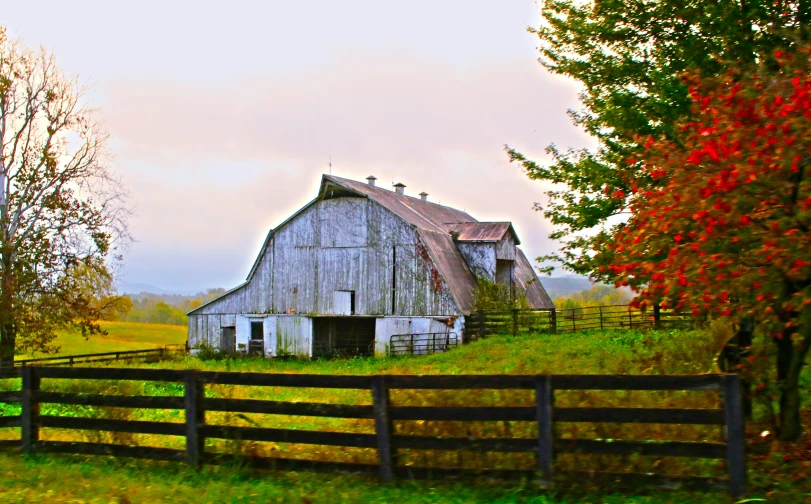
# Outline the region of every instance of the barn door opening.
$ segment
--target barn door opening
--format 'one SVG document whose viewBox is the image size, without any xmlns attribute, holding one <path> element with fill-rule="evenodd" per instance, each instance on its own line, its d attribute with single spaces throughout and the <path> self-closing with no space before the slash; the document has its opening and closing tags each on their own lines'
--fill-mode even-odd
<svg viewBox="0 0 811 504">
<path fill-rule="evenodd" d="M 375 318 L 365 317 L 318 317 L 313 319 L 314 338 L 313 343 L 313 358 L 319 358 L 365 356 L 370 356 L 374 354 L 375 327 Z"/>
<path fill-rule="evenodd" d="M 249 344 L 249 354 L 264 356 L 265 352 L 264 346 L 263 321 L 251 321 L 251 338 Z"/>
<path fill-rule="evenodd" d="M 230 354 L 234 354 L 236 347 L 236 327 L 222 327 L 221 330 L 220 349 L 224 352 Z"/>
</svg>

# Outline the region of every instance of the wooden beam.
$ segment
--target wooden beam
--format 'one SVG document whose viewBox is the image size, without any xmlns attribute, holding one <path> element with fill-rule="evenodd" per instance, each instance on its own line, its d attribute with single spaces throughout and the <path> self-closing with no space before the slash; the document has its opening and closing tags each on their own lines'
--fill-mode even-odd
<svg viewBox="0 0 811 504">
<path fill-rule="evenodd" d="M 37 397 L 40 387 L 41 380 L 38 374 L 38 368 L 25 366 L 22 370 L 22 381 L 21 402 L 22 410 L 20 418 L 21 434 L 21 449 L 25 452 L 33 452 L 39 439 L 39 433 L 40 409 Z"/>
<path fill-rule="evenodd" d="M 392 432 L 392 424 L 389 415 L 389 393 L 384 376 L 375 376 L 371 385 L 374 410 L 376 441 L 376 446 L 378 451 L 380 470 L 380 478 L 385 483 L 391 483 L 393 480 L 394 456 L 391 442 Z"/>
</svg>

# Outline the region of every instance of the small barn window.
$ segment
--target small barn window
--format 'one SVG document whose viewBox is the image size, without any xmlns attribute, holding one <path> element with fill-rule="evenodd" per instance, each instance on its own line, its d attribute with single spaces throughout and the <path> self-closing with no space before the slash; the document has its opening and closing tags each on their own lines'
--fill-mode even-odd
<svg viewBox="0 0 811 504">
<path fill-rule="evenodd" d="M 338 291 L 334 291 L 334 299 L 333 297 L 334 305 L 334 313 L 338 315 L 355 315 L 355 291 L 348 291 L 340 290 Z"/>
</svg>

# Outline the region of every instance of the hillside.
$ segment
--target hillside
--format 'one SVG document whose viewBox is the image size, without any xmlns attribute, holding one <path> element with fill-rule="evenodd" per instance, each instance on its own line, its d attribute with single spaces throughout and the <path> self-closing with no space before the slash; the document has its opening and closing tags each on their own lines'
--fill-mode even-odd
<svg viewBox="0 0 811 504">
<path fill-rule="evenodd" d="M 157 348 L 170 344 L 185 344 L 187 333 L 186 326 L 129 322 L 102 322 L 102 328 L 109 334 L 84 338 L 79 332 L 63 332 L 59 333 L 54 343 L 61 347 L 58 355 L 72 355 Z M 51 356 L 40 353 L 18 356 L 18 359 Z"/>
</svg>

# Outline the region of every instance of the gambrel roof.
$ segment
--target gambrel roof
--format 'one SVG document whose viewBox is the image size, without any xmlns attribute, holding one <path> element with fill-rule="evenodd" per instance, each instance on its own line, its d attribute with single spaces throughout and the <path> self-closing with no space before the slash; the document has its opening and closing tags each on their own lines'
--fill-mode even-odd
<svg viewBox="0 0 811 504">
<path fill-rule="evenodd" d="M 372 199 L 413 225 L 420 229 L 447 234 L 445 223 L 460 222 L 478 222 L 474 218 L 465 212 L 418 198 L 399 194 L 395 192 L 361 182 L 330 175 L 323 175 L 320 196 L 324 196 L 331 189 L 338 187 Z"/>
</svg>

